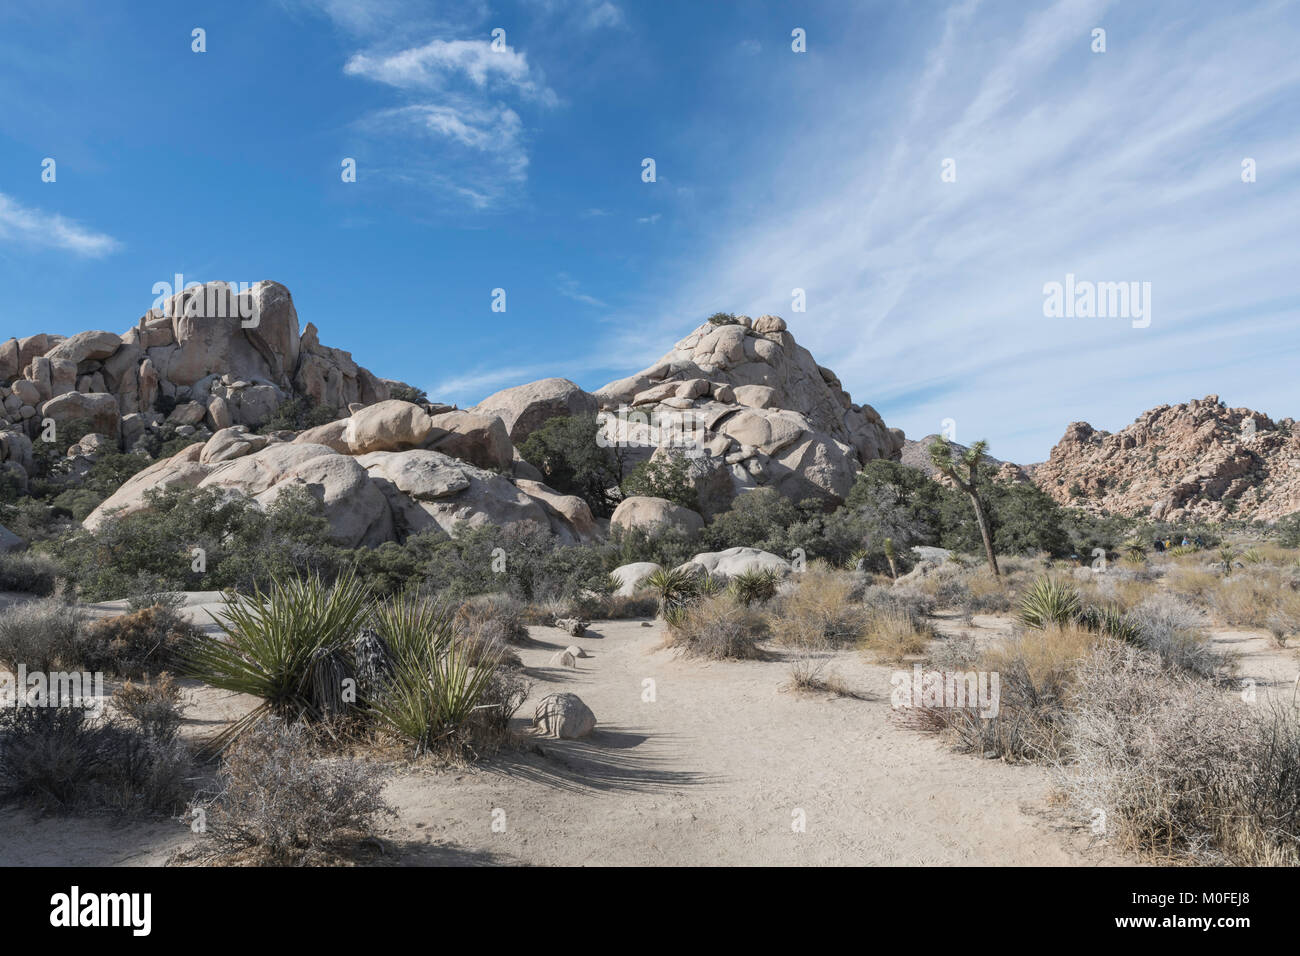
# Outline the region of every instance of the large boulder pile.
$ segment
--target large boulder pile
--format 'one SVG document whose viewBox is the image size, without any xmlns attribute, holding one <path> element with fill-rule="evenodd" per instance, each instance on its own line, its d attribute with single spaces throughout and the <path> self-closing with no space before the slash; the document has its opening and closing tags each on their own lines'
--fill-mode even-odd
<svg viewBox="0 0 1300 956">
<path fill-rule="evenodd" d="M 624 449 L 631 461 L 681 454 L 688 463 L 704 515 L 709 516 L 726 509 L 737 494 L 761 486 L 772 486 L 791 499 L 820 498 L 831 507 L 845 498 L 861 465 L 875 458 L 898 459 L 904 440 L 901 430 L 887 428 L 874 408 L 854 403 L 832 371 L 817 364 L 810 352 L 797 344 L 781 318 L 767 315 L 752 321 L 741 315 L 720 324 L 704 323 L 649 368 L 596 390 L 605 441 Z"/>
<path fill-rule="evenodd" d="M 288 437 L 255 435 L 242 425 L 232 426 L 135 475 L 85 519 L 84 526 L 95 531 L 113 516 L 145 511 L 150 505 L 147 491 L 157 488 L 213 488 L 244 495 L 267 507 L 290 487 L 306 488 L 321 504 L 336 541 L 346 547 L 373 546 L 428 530 L 451 534 L 457 525 L 524 525 L 554 533 L 564 544 L 593 541 L 598 528 L 583 499 L 560 494 L 547 486 L 481 467 L 467 455 L 448 454 L 446 438 L 451 432 L 446 417 L 404 401 L 388 400 L 359 410 L 350 418 Z M 506 439 L 505 463 L 511 462 L 511 449 Z"/>
<path fill-rule="evenodd" d="M 258 426 L 271 417 L 283 401 L 299 395 L 345 415 L 351 407 L 387 400 L 388 386 L 353 361 L 349 353 L 321 345 L 314 325 L 301 330 L 290 291 L 278 282 L 262 281 L 241 292 L 221 281 L 183 289 L 140 318 L 136 325 L 120 335 L 106 331 L 86 331 L 67 337 L 43 333 L 0 343 L 0 440 L 0 461 L 22 466 L 14 434 L 35 438 L 48 418 L 58 427 L 73 425 L 108 438 L 125 450 L 132 450 L 149 432 L 165 428 L 182 435 L 213 433 L 234 425 Z"/>
<path fill-rule="evenodd" d="M 1300 433 L 1292 419 L 1274 420 L 1248 408 L 1227 408 L 1215 394 L 1183 404 L 1159 406 L 1142 414 L 1134 423 L 1114 434 L 1095 429 L 1086 422 L 1072 422 L 1046 462 L 1032 467 L 1031 479 L 1059 502 L 1094 512 L 1148 517 L 1170 521 L 1221 520 L 1228 516 L 1269 521 L 1300 510 Z"/>
</svg>

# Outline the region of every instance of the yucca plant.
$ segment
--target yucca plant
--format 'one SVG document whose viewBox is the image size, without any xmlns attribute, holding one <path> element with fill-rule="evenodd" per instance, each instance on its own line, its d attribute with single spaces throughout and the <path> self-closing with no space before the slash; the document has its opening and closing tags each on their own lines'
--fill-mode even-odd
<svg viewBox="0 0 1300 956">
<path fill-rule="evenodd" d="M 317 721 L 342 714 L 350 705 L 345 696 L 344 682 L 353 675 L 351 645 L 366 618 L 367 591 L 350 571 L 329 585 L 316 574 L 273 582 L 267 593 L 256 588 L 250 597 L 226 597 L 225 607 L 213 616 L 226 634 L 226 641 L 203 637 L 193 640 L 183 651 L 182 673 L 215 687 L 260 698 L 262 703 L 215 738 L 213 745 L 223 748 L 269 714 L 291 720 Z"/>
<path fill-rule="evenodd" d="M 871 556 L 870 552 L 866 549 L 857 549 L 849 555 L 846 565 L 845 570 L 854 571 L 866 571 L 867 563 Z"/>
<path fill-rule="evenodd" d="M 1241 554 L 1241 559 L 1245 564 L 1256 565 L 1263 563 L 1267 560 L 1265 555 L 1256 547 L 1251 547 Z"/>
<path fill-rule="evenodd" d="M 1077 590 L 1068 584 L 1049 577 L 1040 577 L 1028 588 L 1020 603 L 1019 618 L 1022 623 L 1032 628 L 1046 628 L 1049 624 L 1064 625 L 1078 617 L 1081 611 L 1081 603 Z"/>
<path fill-rule="evenodd" d="M 385 642 L 396 659 L 426 647 L 439 651 L 445 649 L 451 641 L 454 630 L 455 611 L 449 604 L 415 592 L 406 591 L 387 600 L 376 602 L 370 612 L 371 625 Z"/>
<path fill-rule="evenodd" d="M 1219 548 L 1219 559 L 1223 563 L 1225 577 L 1231 575 L 1233 563 L 1239 555 L 1231 545 L 1224 545 Z"/>
<path fill-rule="evenodd" d="M 465 732 L 483 700 L 500 662 L 500 657 L 480 657 L 477 663 L 471 663 L 472 655 L 454 638 L 441 651 L 431 643 L 408 645 L 402 653 L 395 655 L 393 671 L 383 691 L 370 705 L 369 711 L 381 728 L 413 744 L 416 756 L 442 746 L 466 745 Z"/>
<path fill-rule="evenodd" d="M 712 597 L 723 593 L 729 585 L 726 578 L 705 573 L 698 578 L 695 583 L 697 595 L 701 597 Z"/>
<path fill-rule="evenodd" d="M 1140 630 L 1137 624 L 1117 605 L 1089 605 L 1079 616 L 1079 622 L 1092 631 L 1133 644 L 1139 643 Z"/>
<path fill-rule="evenodd" d="M 1138 565 L 1143 564 L 1146 560 L 1148 551 L 1145 543 L 1135 538 L 1127 540 L 1122 546 L 1125 562 L 1132 565 Z"/>
<path fill-rule="evenodd" d="M 700 593 L 700 579 L 690 571 L 682 568 L 672 569 L 660 568 L 643 579 L 641 585 L 655 593 L 658 603 L 658 614 L 671 624 L 679 619 L 689 605 Z"/>
<path fill-rule="evenodd" d="M 777 576 L 775 570 L 753 568 L 734 576 L 731 580 L 729 586 L 731 592 L 738 602 L 746 606 L 768 600 L 775 596 L 777 589 Z"/>
</svg>

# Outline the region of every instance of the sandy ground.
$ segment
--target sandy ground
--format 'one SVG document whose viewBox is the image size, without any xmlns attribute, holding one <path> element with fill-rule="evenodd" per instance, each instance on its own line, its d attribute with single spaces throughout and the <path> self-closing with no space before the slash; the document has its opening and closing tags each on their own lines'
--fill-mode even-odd
<svg viewBox="0 0 1300 956">
<path fill-rule="evenodd" d="M 536 865 L 1100 865 L 1132 862 L 1092 845 L 1088 834 L 1052 808 L 1050 771 L 953 753 L 940 740 L 899 726 L 889 702 L 891 668 L 875 665 L 853 650 L 826 654 L 826 671 L 858 695 L 802 694 L 788 689 L 790 661 L 712 662 L 684 659 L 663 648 L 661 624 L 636 621 L 597 622 L 581 639 L 539 626 L 520 653 L 535 685 L 523 716 L 548 692 L 574 691 L 594 710 L 600 726 L 586 741 L 526 738 L 525 745 L 460 771 L 403 765 L 387 781 L 386 796 L 400 814 L 385 829 L 386 861 L 399 865 L 531 864 Z M 34 818 L 26 812 L 0 811 L 0 864 L 157 865 L 192 838 L 186 826 L 175 822 L 117 825 L 103 818 Z M 1242 655 L 1242 672 L 1265 694 L 1291 694 L 1300 659 L 1294 649 L 1277 649 L 1265 634 L 1248 631 L 1215 631 L 1215 640 Z M 246 711 L 254 701 L 191 683 L 185 735 L 201 737 Z M 978 615 L 970 625 L 943 614 L 935 623 L 943 635 L 967 631 L 986 641 L 1006 635 L 1012 622 L 1004 617 Z M 187 614 L 206 625 L 218 596 L 195 593 L 186 602 Z M 552 654 L 572 643 L 587 652 L 576 669 L 548 667 Z M 115 603 L 92 608 L 98 614 L 121 612 Z M 528 736 L 522 715 L 516 726 Z"/>
</svg>

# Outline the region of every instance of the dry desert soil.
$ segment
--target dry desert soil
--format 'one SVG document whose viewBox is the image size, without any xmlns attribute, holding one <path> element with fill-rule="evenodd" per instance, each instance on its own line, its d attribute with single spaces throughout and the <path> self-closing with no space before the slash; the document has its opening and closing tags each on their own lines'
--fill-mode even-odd
<svg viewBox="0 0 1300 956">
<path fill-rule="evenodd" d="M 600 724 L 589 738 L 579 741 L 531 738 L 524 715 L 516 718 L 523 744 L 468 767 L 449 769 L 414 763 L 395 767 L 384 792 L 399 814 L 385 825 L 376 862 L 391 865 L 1102 865 L 1134 863 L 1094 843 L 1086 830 L 1054 808 L 1051 770 L 954 753 L 940 740 L 899 725 L 889 701 L 891 667 L 876 665 L 854 650 L 827 654 L 826 670 L 855 696 L 794 692 L 788 687 L 790 660 L 710 662 L 683 658 L 664 648 L 659 622 L 598 621 L 579 639 L 548 627 L 531 627 L 532 644 L 519 650 L 535 686 L 521 716 L 548 692 L 574 691 L 592 708 Z M 193 838 L 185 824 L 173 821 L 119 824 L 98 817 L 34 817 L 24 810 L 0 812 L 0 865 L 160 865 Z M 1265 635 L 1236 631 L 1217 635 L 1243 654 L 1242 675 L 1255 677 L 1265 692 L 1289 693 L 1297 665 L 1293 652 L 1272 649 Z M 245 712 L 252 700 L 190 683 L 184 733 L 200 737 Z M 977 616 L 972 626 L 941 619 L 939 631 L 969 630 L 990 640 L 1007 631 L 1009 619 Z M 587 652 L 575 669 L 547 666 L 554 653 L 573 643 Z M 214 595 L 191 595 L 188 613 L 206 623 Z M 120 611 L 105 604 L 96 613 Z"/>
</svg>

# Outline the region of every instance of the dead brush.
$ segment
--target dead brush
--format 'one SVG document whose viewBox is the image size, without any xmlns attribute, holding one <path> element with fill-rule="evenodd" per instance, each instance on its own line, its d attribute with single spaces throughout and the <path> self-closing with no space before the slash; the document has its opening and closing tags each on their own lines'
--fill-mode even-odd
<svg viewBox="0 0 1300 956">
<path fill-rule="evenodd" d="M 945 681 L 963 679 L 973 670 L 990 674 L 988 687 L 992 687 L 992 674 L 997 674 L 997 714 L 984 713 L 979 706 L 912 707 L 898 711 L 900 721 L 914 729 L 942 734 L 950 738 L 957 750 L 993 758 L 1018 761 L 1059 761 L 1066 752 L 1065 731 L 1068 695 L 1076 679 L 1078 664 L 1102 638 L 1087 629 L 1068 626 L 1017 632 L 1012 638 L 979 652 L 970 641 L 961 642 L 932 661 Z"/>
<path fill-rule="evenodd" d="M 1063 787 L 1080 818 L 1091 818 L 1098 807 L 1105 812 L 1105 837 L 1122 848 L 1156 860 L 1189 860 L 1201 863 L 1237 865 L 1295 865 L 1300 862 L 1300 713 L 1289 703 L 1249 707 L 1224 696 L 1211 683 L 1168 669 L 1155 654 L 1116 642 L 1103 642 L 1080 665 L 1065 730 L 1070 761 L 1059 766 Z"/>
<path fill-rule="evenodd" d="M 318 759 L 306 727 L 270 717 L 243 734 L 225 754 L 214 791 L 197 799 L 190 807 L 190 815 L 204 820 L 204 837 L 198 846 L 176 856 L 175 861 L 225 865 L 317 865 L 347 862 L 381 817 L 397 815 L 381 796 L 384 778 L 373 765 L 352 759 Z"/>
</svg>

